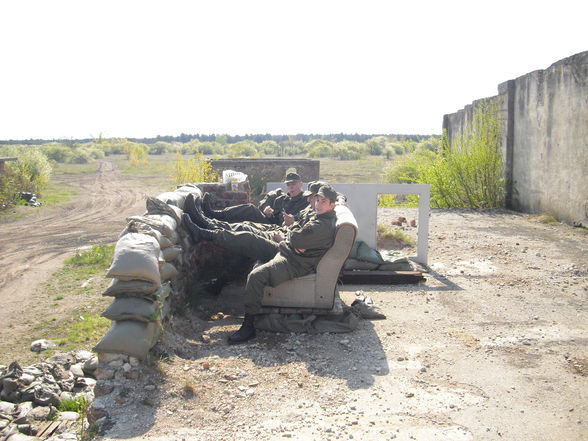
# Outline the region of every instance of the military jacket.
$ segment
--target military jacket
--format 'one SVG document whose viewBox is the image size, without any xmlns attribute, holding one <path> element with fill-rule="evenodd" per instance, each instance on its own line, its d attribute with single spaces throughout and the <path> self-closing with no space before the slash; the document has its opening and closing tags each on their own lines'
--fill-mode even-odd
<svg viewBox="0 0 588 441">
<path fill-rule="evenodd" d="M 283 212 L 289 214 L 296 215 L 303 209 L 309 205 L 307 197 L 304 192 L 300 192 L 296 197 L 290 197 L 287 193 L 281 195 L 276 198 L 272 207 L 274 209 L 274 213 L 275 223 L 279 225 L 283 224 Z"/>
<path fill-rule="evenodd" d="M 296 223 L 291 226 L 286 239 L 279 244 L 280 253 L 287 257 L 292 264 L 299 265 L 307 270 L 314 271 L 320 259 L 333 244 L 336 228 L 336 222 L 337 218 L 334 210 L 318 215 L 315 212 L 304 224 Z"/>
</svg>

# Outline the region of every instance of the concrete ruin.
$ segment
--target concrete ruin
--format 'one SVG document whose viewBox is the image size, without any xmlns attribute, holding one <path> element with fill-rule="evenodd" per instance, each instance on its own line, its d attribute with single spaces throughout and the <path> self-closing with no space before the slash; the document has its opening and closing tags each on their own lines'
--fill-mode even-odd
<svg viewBox="0 0 588 441">
<path fill-rule="evenodd" d="M 493 102 L 497 106 L 502 124 L 502 151 L 505 163 L 505 175 L 506 183 L 505 194 L 507 207 L 524 212 L 552 214 L 560 220 L 577 225 L 588 226 L 588 100 L 588 50 L 559 61 L 544 70 L 538 70 L 498 85 L 498 95 L 476 101 L 455 113 L 444 115 L 443 126 L 450 141 L 464 132 L 465 127 L 471 124 L 476 107 L 483 101 Z"/>
</svg>

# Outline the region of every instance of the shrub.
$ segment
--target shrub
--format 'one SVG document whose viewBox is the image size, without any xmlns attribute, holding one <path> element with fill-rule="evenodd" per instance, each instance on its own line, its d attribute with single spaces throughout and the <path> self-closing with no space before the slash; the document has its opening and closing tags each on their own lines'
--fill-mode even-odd
<svg viewBox="0 0 588 441">
<path fill-rule="evenodd" d="M 147 147 L 143 144 L 136 143 L 127 141 L 124 145 L 124 150 L 127 157 L 131 162 L 134 165 L 145 163 L 147 162 L 146 157 L 147 159 Z"/>
<path fill-rule="evenodd" d="M 71 161 L 72 153 L 72 149 L 62 146 L 53 146 L 46 150 L 46 154 L 49 159 L 54 161 L 58 163 L 66 163 Z"/>
<path fill-rule="evenodd" d="M 307 156 L 311 158 L 324 157 L 328 157 L 332 155 L 333 150 L 333 146 L 331 142 L 325 140 L 319 139 L 314 139 L 306 144 L 305 148 L 307 152 Z"/>
<path fill-rule="evenodd" d="M 203 182 L 217 182 L 219 178 L 218 174 L 213 170 L 211 162 L 203 158 L 201 154 L 197 154 L 191 159 L 185 160 L 180 153 L 178 153 L 176 159 L 174 180 L 177 184 Z"/>
<path fill-rule="evenodd" d="M 18 191 L 26 191 L 35 193 L 39 193 L 45 188 L 49 181 L 52 169 L 48 159 L 38 148 L 32 148 L 19 152 L 18 160 L 7 164 L 7 167 L 12 175 Z"/>
<path fill-rule="evenodd" d="M 155 155 L 161 155 L 173 150 L 171 144 L 162 141 L 158 141 L 151 145 L 149 149 L 149 153 Z"/>
<path fill-rule="evenodd" d="M 345 160 L 355 160 L 360 159 L 365 156 L 365 152 L 364 147 L 360 144 L 356 142 L 350 141 L 341 141 L 343 142 L 336 143 L 333 147 L 332 157 L 336 159 Z"/>
<path fill-rule="evenodd" d="M 500 129 L 496 106 L 488 101 L 479 104 L 474 113 L 472 124 L 465 128 L 463 135 L 456 137 L 451 146 L 445 133 L 440 146 L 435 153 L 425 148 L 418 149 L 395 163 L 385 174 L 385 182 L 410 182 L 431 184 L 431 205 L 440 207 L 496 208 L 504 206 L 504 194 L 503 163 L 500 145 Z"/>
<path fill-rule="evenodd" d="M 88 163 L 93 161 L 93 159 L 89 151 L 88 151 L 84 149 L 79 149 L 72 151 L 69 161 L 70 163 L 79 164 L 83 164 Z"/>
<path fill-rule="evenodd" d="M 228 151 L 228 157 L 253 157 L 259 155 L 256 147 L 256 143 L 248 140 L 244 141 L 240 141 L 236 143 L 230 145 Z"/>
<path fill-rule="evenodd" d="M 17 188 L 16 183 L 13 177 L 9 175 L 0 176 L 0 210 L 8 208 L 14 205 L 16 201 L 17 197 Z"/>
</svg>

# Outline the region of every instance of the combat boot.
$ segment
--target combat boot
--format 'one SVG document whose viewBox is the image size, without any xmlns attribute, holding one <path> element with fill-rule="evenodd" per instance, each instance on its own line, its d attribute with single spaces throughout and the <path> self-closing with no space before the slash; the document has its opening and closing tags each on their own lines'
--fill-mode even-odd
<svg viewBox="0 0 588 441">
<path fill-rule="evenodd" d="M 210 230 L 218 229 L 219 227 L 211 222 L 211 220 L 205 217 L 205 216 L 199 208 L 197 203 L 200 198 L 196 201 L 192 194 L 188 194 L 185 200 L 184 207 L 184 212 L 189 214 L 192 221 L 202 228 Z"/>
<path fill-rule="evenodd" d="M 254 325 L 254 315 L 245 313 L 244 320 L 239 330 L 238 330 L 228 337 L 228 345 L 237 344 L 245 342 L 255 337 L 256 333 Z"/>
<path fill-rule="evenodd" d="M 192 221 L 188 213 L 182 213 L 182 223 L 184 227 L 188 232 L 195 243 L 197 243 L 203 240 L 213 240 L 215 234 L 211 231 L 200 227 L 193 222 Z"/>
<path fill-rule="evenodd" d="M 210 204 L 211 204 L 211 197 L 209 193 L 204 193 L 204 194 L 201 201 L 201 208 L 204 215 L 210 218 L 214 218 L 214 214 L 215 212 L 212 208 Z"/>
</svg>

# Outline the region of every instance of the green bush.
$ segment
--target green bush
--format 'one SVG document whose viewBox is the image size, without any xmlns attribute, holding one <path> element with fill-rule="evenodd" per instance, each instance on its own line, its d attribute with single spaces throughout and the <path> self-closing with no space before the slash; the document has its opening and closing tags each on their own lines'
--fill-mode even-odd
<svg viewBox="0 0 588 441">
<path fill-rule="evenodd" d="M 345 160 L 357 160 L 361 158 L 366 155 L 365 146 L 356 142 L 352 141 L 344 141 L 337 143 L 333 146 L 332 157 L 336 159 Z"/>
<path fill-rule="evenodd" d="M 240 141 L 236 143 L 229 145 L 228 152 L 228 157 L 253 157 L 258 156 L 258 152 L 256 147 L 256 143 L 248 140 Z"/>
<path fill-rule="evenodd" d="M 16 185 L 17 191 L 26 191 L 39 194 L 47 185 L 51 176 L 52 168 L 48 159 L 38 148 L 29 148 L 19 152 L 17 161 L 11 162 L 7 164 L 7 168 L 12 176 Z"/>
<path fill-rule="evenodd" d="M 49 159 L 54 161 L 58 163 L 66 163 L 71 162 L 72 153 L 72 149 L 62 146 L 55 146 L 48 148 L 45 152 L 48 158 Z"/>
<path fill-rule="evenodd" d="M 464 130 L 463 135 L 454 138 L 451 146 L 445 133 L 439 148 L 433 153 L 425 147 L 419 149 L 395 162 L 385 173 L 385 182 L 423 183 L 431 185 L 431 205 L 441 207 L 496 208 L 504 206 L 504 194 L 503 163 L 500 145 L 500 125 L 498 120 L 496 106 L 489 102 L 481 102 L 474 113 L 472 124 Z"/>
<path fill-rule="evenodd" d="M 13 206 L 17 199 L 17 188 L 16 183 L 13 177 L 9 175 L 0 176 L 0 210 L 2 210 Z"/>
<path fill-rule="evenodd" d="M 72 151 L 70 158 L 68 162 L 75 164 L 83 164 L 88 163 L 93 161 L 92 154 L 91 156 L 90 152 L 84 149 L 77 149 Z"/>
<path fill-rule="evenodd" d="M 326 157 L 330 157 L 333 152 L 333 146 L 331 142 L 321 139 L 314 139 L 306 144 L 305 147 L 307 157 L 314 158 Z"/>
</svg>

